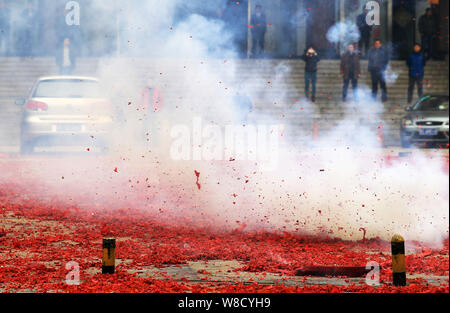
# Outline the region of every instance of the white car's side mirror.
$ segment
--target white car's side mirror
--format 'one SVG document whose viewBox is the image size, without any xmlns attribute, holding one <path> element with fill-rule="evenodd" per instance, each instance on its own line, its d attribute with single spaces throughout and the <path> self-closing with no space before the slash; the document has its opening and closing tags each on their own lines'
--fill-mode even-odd
<svg viewBox="0 0 450 313">
<path fill-rule="evenodd" d="M 21 106 L 23 106 L 25 103 L 25 99 L 17 99 L 16 101 L 15 99 L 15 104 Z"/>
</svg>

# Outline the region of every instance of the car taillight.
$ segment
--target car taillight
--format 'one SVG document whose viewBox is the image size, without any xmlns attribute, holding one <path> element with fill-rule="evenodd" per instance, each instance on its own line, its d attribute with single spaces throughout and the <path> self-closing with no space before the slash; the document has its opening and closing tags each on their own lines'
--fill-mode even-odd
<svg viewBox="0 0 450 313">
<path fill-rule="evenodd" d="M 48 110 L 48 105 L 45 103 L 37 101 L 28 101 L 25 106 L 25 109 L 35 111 L 42 110 L 44 111 Z"/>
</svg>

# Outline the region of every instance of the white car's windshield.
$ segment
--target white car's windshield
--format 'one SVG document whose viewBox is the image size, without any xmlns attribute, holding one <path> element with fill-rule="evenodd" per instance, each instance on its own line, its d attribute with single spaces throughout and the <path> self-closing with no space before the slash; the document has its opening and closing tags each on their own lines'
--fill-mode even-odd
<svg viewBox="0 0 450 313">
<path fill-rule="evenodd" d="M 96 81 L 90 80 L 70 79 L 58 80 L 45 80 L 40 82 L 37 87 L 32 97 L 39 98 L 102 98 L 103 95 L 100 89 L 99 83 Z"/>
<path fill-rule="evenodd" d="M 427 96 L 423 98 L 417 103 L 416 104 L 413 109 L 415 111 L 448 111 L 449 109 L 449 98 L 445 96 Z"/>
</svg>

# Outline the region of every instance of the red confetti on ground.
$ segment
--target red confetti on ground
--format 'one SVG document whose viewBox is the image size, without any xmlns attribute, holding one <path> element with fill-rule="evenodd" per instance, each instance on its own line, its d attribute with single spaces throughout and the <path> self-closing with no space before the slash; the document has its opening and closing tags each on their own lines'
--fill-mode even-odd
<svg viewBox="0 0 450 313">
<path fill-rule="evenodd" d="M 183 292 L 257 292 L 261 293 L 340 292 L 430 292 L 449 293 L 449 241 L 447 237 L 441 249 L 432 249 L 418 242 L 407 242 L 409 249 L 406 256 L 407 273 L 416 276 L 408 279 L 409 286 L 403 287 L 392 287 L 390 243 L 377 239 L 368 239 L 364 241 L 344 241 L 323 236 L 315 237 L 284 232 L 245 231 L 246 223 L 237 220 L 238 227 L 232 231 L 219 230 L 203 213 L 187 211 L 175 216 L 165 212 L 162 220 L 161 212 L 140 209 L 138 204 L 122 208 L 109 208 L 108 203 L 104 203 L 104 209 L 95 204 L 89 210 L 68 204 L 67 199 L 41 196 L 49 194 L 48 187 L 37 185 L 25 190 L 16 177 L 13 181 L 0 180 L 0 292 L 32 291 L 37 292 L 160 292 L 164 293 Z M 138 275 L 140 271 L 151 266 L 158 268 L 175 267 L 192 262 L 214 260 L 237 261 L 244 266 L 232 270 L 237 273 L 247 272 L 264 275 L 273 274 L 283 275 L 283 279 L 294 278 L 297 270 L 310 266 L 340 268 L 362 266 L 373 260 L 381 266 L 379 287 L 350 282 L 346 285 L 321 284 L 315 285 L 287 286 L 280 282 L 267 285 L 255 282 L 251 284 L 231 281 L 224 285 L 205 279 L 200 282 L 190 280 L 186 277 L 164 279 Z M 102 254 L 102 239 L 106 236 L 116 238 L 116 257 L 119 261 L 114 275 L 102 275 L 100 271 Z M 65 280 L 69 271 L 65 267 L 68 262 L 77 262 L 80 267 L 80 285 L 68 285 Z M 425 276 L 444 277 L 438 284 L 429 284 Z M 210 275 L 211 271 L 200 269 L 198 274 Z M 6 170 L 0 162 L 0 172 Z M 200 173 L 195 171 L 198 183 Z"/>
</svg>

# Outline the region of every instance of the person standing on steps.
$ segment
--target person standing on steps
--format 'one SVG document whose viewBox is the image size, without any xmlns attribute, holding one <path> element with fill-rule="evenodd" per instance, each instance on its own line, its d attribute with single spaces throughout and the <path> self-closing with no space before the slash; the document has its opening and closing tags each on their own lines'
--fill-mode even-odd
<svg viewBox="0 0 450 313">
<path fill-rule="evenodd" d="M 267 28 L 266 21 L 266 16 L 262 10 L 262 6 L 258 4 L 255 8 L 255 12 L 251 18 L 251 22 L 252 48 L 252 57 L 256 58 L 264 55 L 264 46 L 265 36 Z"/>
<path fill-rule="evenodd" d="M 301 58 L 305 61 L 305 94 L 306 98 L 309 98 L 310 92 L 309 93 L 310 82 L 312 87 L 311 97 L 311 101 L 314 102 L 316 101 L 316 93 L 317 71 L 317 65 L 320 60 L 318 53 L 314 49 L 313 47 L 310 47 Z"/>
<path fill-rule="evenodd" d="M 354 101 L 358 100 L 357 99 L 357 94 L 358 80 L 361 76 L 360 65 L 360 59 L 354 45 L 350 44 L 348 47 L 348 51 L 343 54 L 341 58 L 340 72 L 343 77 L 343 81 L 344 83 L 343 88 L 342 101 L 346 103 L 348 88 L 351 81 L 354 97 Z"/>
<path fill-rule="evenodd" d="M 423 88 L 424 68 L 426 64 L 426 58 L 422 52 L 421 44 L 415 44 L 413 52 L 408 58 L 406 62 L 409 70 L 408 102 L 410 105 L 413 99 L 414 87 L 417 84 L 419 98 L 421 98 L 423 94 Z"/>
<path fill-rule="evenodd" d="M 72 73 L 75 67 L 76 63 L 76 57 L 74 51 L 72 48 L 71 42 L 70 38 L 65 38 L 64 40 L 61 48 L 57 49 L 56 62 L 58 66 L 60 69 L 60 75 L 72 75 Z"/>
<path fill-rule="evenodd" d="M 365 7 L 362 13 L 363 14 L 358 15 L 357 20 L 357 26 L 359 30 L 360 34 L 359 49 L 361 52 L 361 57 L 362 57 L 366 58 L 368 52 L 370 48 L 370 41 L 372 34 L 372 26 L 367 24 L 367 17 L 368 11 Z"/>
<path fill-rule="evenodd" d="M 163 98 L 161 89 L 155 84 L 151 78 L 148 78 L 145 86 L 142 90 L 140 94 L 140 108 L 144 113 L 144 128 L 143 132 L 145 135 L 145 139 L 151 140 L 153 144 L 158 144 L 160 141 L 162 122 L 158 113 L 162 110 L 163 102 Z"/>
<path fill-rule="evenodd" d="M 11 14 L 10 10 L 7 6 L 5 0 L 0 0 L 0 55 L 3 56 L 9 56 L 10 50 L 10 39 L 11 19 Z"/>
<path fill-rule="evenodd" d="M 388 100 L 387 97 L 386 76 L 385 78 L 387 68 L 389 63 L 389 58 L 387 50 L 382 47 L 381 41 L 378 38 L 374 43 L 374 47 L 369 51 L 368 56 L 368 70 L 371 76 L 372 86 L 372 96 L 373 100 L 377 100 L 378 86 L 380 85 L 382 92 L 382 101 L 385 102 Z"/>
<path fill-rule="evenodd" d="M 422 44 L 423 49 L 426 56 L 427 60 L 434 57 L 434 40 L 436 36 L 437 32 L 437 24 L 431 8 L 427 8 L 425 14 L 420 17 L 419 22 L 419 31 L 421 36 Z"/>
<path fill-rule="evenodd" d="M 244 92 L 244 88 L 240 87 L 238 91 L 236 93 L 232 98 L 232 102 L 233 112 L 235 117 L 234 119 L 236 123 L 239 123 L 243 125 L 248 125 L 249 116 L 253 109 L 253 105 L 252 101 L 248 95 Z"/>
<path fill-rule="evenodd" d="M 34 56 L 35 35 L 37 31 L 38 23 L 37 13 L 34 7 L 33 1 L 29 0 L 27 3 L 27 7 L 22 13 L 20 17 L 23 24 L 20 28 L 21 30 L 21 36 L 19 39 L 19 51 L 21 57 Z"/>
</svg>

